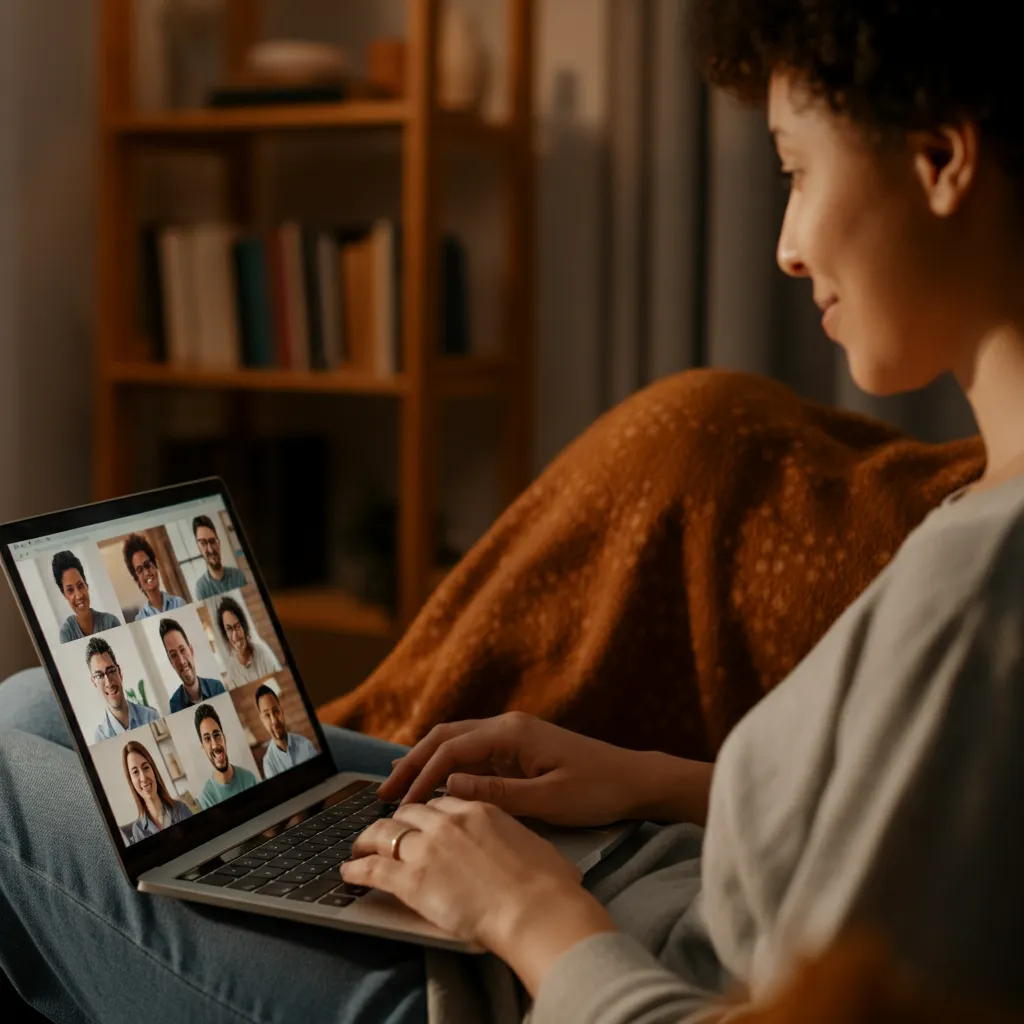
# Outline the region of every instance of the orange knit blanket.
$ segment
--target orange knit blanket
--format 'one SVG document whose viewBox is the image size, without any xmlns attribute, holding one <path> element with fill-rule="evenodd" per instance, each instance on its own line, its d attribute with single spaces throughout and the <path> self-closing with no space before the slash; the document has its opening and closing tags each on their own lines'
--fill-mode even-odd
<svg viewBox="0 0 1024 1024">
<path fill-rule="evenodd" d="M 645 389 L 599 419 L 524 492 L 440 585 L 392 653 L 360 687 L 321 709 L 322 719 L 402 743 L 413 743 L 437 723 L 521 709 L 578 731 L 625 746 L 711 760 L 735 722 L 794 667 L 885 564 L 916 524 L 948 494 L 981 475 L 985 456 L 979 437 L 938 446 L 915 441 L 879 422 L 805 401 L 779 383 L 745 374 L 702 370 L 679 374 Z"/>
</svg>

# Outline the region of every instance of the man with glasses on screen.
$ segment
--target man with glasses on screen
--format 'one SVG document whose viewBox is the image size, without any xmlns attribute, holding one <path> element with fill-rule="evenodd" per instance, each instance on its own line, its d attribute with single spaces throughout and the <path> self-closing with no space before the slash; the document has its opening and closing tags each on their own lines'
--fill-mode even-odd
<svg viewBox="0 0 1024 1024">
<path fill-rule="evenodd" d="M 206 515 L 195 516 L 192 524 L 193 532 L 199 550 L 207 564 L 207 570 L 197 581 L 195 591 L 196 599 L 205 600 L 234 589 L 244 587 L 247 581 L 243 572 L 236 567 L 224 565 L 221 556 L 220 541 L 213 521 Z"/>
<path fill-rule="evenodd" d="M 92 637 L 86 648 L 86 661 L 93 684 L 106 703 L 104 717 L 97 726 L 94 735 L 94 742 L 99 743 L 158 720 L 161 716 L 153 708 L 130 701 L 124 694 L 122 671 L 108 642 L 101 637 Z"/>
</svg>

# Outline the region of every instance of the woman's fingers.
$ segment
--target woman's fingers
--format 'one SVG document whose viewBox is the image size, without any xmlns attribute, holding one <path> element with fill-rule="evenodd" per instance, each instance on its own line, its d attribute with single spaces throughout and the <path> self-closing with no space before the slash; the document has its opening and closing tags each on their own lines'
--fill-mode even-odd
<svg viewBox="0 0 1024 1024">
<path fill-rule="evenodd" d="M 405 755 L 393 763 L 393 770 L 388 779 L 380 785 L 378 792 L 382 799 L 393 800 L 404 794 L 441 743 L 452 737 L 476 728 L 481 723 L 477 720 L 467 720 L 461 722 L 444 724 L 436 726 Z"/>
<path fill-rule="evenodd" d="M 424 801 L 430 798 L 436 789 L 445 783 L 449 775 L 457 769 L 491 763 L 495 759 L 503 756 L 506 739 L 503 735 L 499 722 L 486 722 L 471 730 L 444 740 L 432 753 L 409 788 L 403 800 L 403 804 Z"/>
</svg>

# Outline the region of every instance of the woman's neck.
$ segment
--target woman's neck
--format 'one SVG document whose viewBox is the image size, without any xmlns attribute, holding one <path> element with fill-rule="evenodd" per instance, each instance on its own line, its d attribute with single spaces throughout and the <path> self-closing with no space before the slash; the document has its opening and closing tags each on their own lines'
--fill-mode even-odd
<svg viewBox="0 0 1024 1024">
<path fill-rule="evenodd" d="M 145 592 L 148 603 L 155 609 L 162 611 L 163 609 L 162 595 L 159 586 L 154 590 Z"/>
<path fill-rule="evenodd" d="M 95 622 L 93 610 L 90 607 L 83 613 L 76 612 L 75 615 L 82 632 L 86 635 L 92 634 Z"/>
<path fill-rule="evenodd" d="M 986 448 L 987 462 L 985 472 L 974 488 L 981 489 L 1001 483 L 1024 471 L 1024 325 L 1004 322 L 986 333 L 956 376 L 969 402 Z"/>
<path fill-rule="evenodd" d="M 162 800 L 157 796 L 152 798 L 144 798 L 147 814 L 151 821 L 155 822 L 159 827 L 163 827 L 164 810 Z"/>
</svg>

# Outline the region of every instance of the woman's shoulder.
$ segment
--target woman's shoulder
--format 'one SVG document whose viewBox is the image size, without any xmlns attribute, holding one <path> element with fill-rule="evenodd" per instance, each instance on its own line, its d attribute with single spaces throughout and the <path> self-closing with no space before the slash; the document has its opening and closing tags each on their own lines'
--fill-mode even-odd
<svg viewBox="0 0 1024 1024">
<path fill-rule="evenodd" d="M 188 805 L 180 799 L 174 798 L 172 801 L 172 808 L 175 818 L 179 820 L 192 816 L 192 812 Z"/>
<path fill-rule="evenodd" d="M 886 586 L 879 595 L 895 613 L 922 604 L 932 613 L 944 608 L 954 613 L 982 595 L 1005 588 L 1007 568 L 1018 565 L 1024 549 L 1024 480 L 1024 475 L 985 491 L 969 493 L 955 502 L 938 507 L 909 536 L 891 564 Z M 1019 590 L 1015 585 L 1012 592 L 1015 597 Z"/>
</svg>

